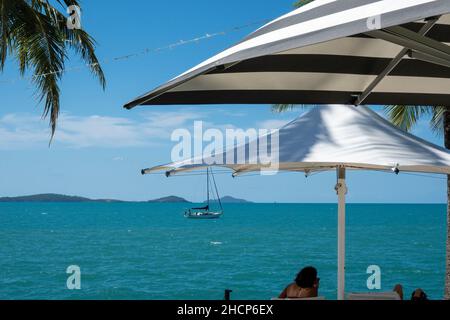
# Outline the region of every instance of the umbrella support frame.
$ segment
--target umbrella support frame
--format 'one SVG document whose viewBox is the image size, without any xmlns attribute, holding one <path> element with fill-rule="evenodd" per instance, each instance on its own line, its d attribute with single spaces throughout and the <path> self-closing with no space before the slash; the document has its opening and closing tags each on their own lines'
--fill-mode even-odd
<svg viewBox="0 0 450 320">
<path fill-rule="evenodd" d="M 337 300 L 345 300 L 345 261 L 346 251 L 345 253 L 346 245 L 346 195 L 348 191 L 346 183 L 346 168 L 343 166 L 338 166 L 337 169 L 337 183 L 335 189 L 337 193 L 338 197 L 338 229 L 337 260 L 338 267 L 337 284 Z"/>
<path fill-rule="evenodd" d="M 378 75 L 376 79 L 367 87 L 363 93 L 356 98 L 355 105 L 358 106 L 362 104 L 373 91 L 382 81 L 382 80 L 392 72 L 404 58 L 407 54 L 414 58 L 424 61 L 423 57 L 422 60 L 418 54 L 414 57 L 411 56 L 410 52 L 414 52 L 408 48 L 403 48 L 399 53 L 384 70 L 383 72 Z M 430 18 L 417 34 L 419 36 L 424 36 L 434 27 L 441 17 L 440 16 Z M 369 33 L 366 33 L 370 36 L 373 36 Z M 433 63 L 438 63 L 435 61 L 433 62 L 427 61 Z M 448 63 L 448 62 L 444 60 L 444 63 Z"/>
</svg>

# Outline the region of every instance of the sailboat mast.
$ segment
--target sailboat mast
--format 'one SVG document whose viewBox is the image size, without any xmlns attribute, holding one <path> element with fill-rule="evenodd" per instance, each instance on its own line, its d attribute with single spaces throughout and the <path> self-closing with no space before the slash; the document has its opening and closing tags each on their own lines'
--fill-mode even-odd
<svg viewBox="0 0 450 320">
<path fill-rule="evenodd" d="M 210 192 L 209 188 L 210 190 L 209 184 L 210 180 L 209 182 L 209 168 L 207 168 L 207 204 L 209 208 L 210 202 Z"/>
<path fill-rule="evenodd" d="M 222 203 L 220 197 L 217 186 L 214 175 L 212 169 L 211 170 L 212 179 L 213 181 L 215 190 L 217 198 L 221 211 L 223 211 Z"/>
</svg>

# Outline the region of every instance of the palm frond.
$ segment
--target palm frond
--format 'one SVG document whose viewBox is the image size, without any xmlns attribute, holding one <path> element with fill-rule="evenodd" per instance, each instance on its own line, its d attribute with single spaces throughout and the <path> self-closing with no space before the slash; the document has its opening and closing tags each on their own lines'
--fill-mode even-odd
<svg viewBox="0 0 450 320">
<path fill-rule="evenodd" d="M 87 63 L 92 73 L 99 81 L 103 89 L 105 88 L 106 84 L 106 78 L 103 71 L 98 59 L 97 58 L 95 52 L 95 40 L 85 31 L 80 29 L 76 29 L 70 30 L 66 28 L 65 31 L 66 31 L 65 35 L 68 43 L 68 46 L 81 56 L 83 60 Z"/>
<path fill-rule="evenodd" d="M 11 14 L 15 9 L 15 4 L 14 0 L 0 0 L 0 71 L 4 70 L 4 66 L 7 58 L 9 48 L 11 44 L 11 30 L 13 22 Z"/>
<path fill-rule="evenodd" d="M 294 5 L 296 7 L 300 7 L 305 5 L 314 1 L 315 0 L 299 0 L 295 2 Z"/>
<path fill-rule="evenodd" d="M 19 70 L 22 75 L 30 68 L 33 73 L 32 81 L 36 87 L 39 100 L 44 105 L 43 117 L 49 116 L 52 136 L 54 135 L 60 108 L 60 84 L 69 50 L 73 51 L 83 59 L 90 68 L 95 77 L 99 79 L 101 86 L 105 87 L 106 82 L 104 74 L 95 53 L 95 41 L 86 31 L 74 29 L 67 29 L 65 13 L 57 10 L 50 0 L 0 0 L 0 72 L 3 67 L 9 53 L 15 57 L 19 64 Z M 58 4 L 64 9 L 71 5 L 79 5 L 78 0 L 54 0 L 53 3 Z"/>
<path fill-rule="evenodd" d="M 417 106 L 395 105 L 390 106 L 386 106 L 385 111 L 389 119 L 392 123 L 400 128 L 405 131 L 410 131 L 414 126 L 422 115 L 428 114 L 432 114 L 432 108 L 425 106 Z"/>
<path fill-rule="evenodd" d="M 63 75 L 60 71 L 64 69 L 64 63 L 67 58 L 64 41 L 61 37 L 60 28 L 55 28 L 54 19 L 45 14 L 26 5 L 21 5 L 21 16 L 18 20 L 19 25 L 15 29 L 15 37 L 22 40 L 15 42 L 19 47 L 16 46 L 15 51 L 19 53 L 19 60 L 21 60 L 21 73 L 29 65 L 33 66 L 34 76 L 32 82 L 35 84 L 40 102 L 44 102 L 44 106 L 43 117 L 50 116 L 50 124 L 53 136 L 56 128 L 56 124 L 60 108 L 60 100 L 59 81 Z M 25 56 L 24 50 L 28 50 Z M 35 3 L 35 8 L 39 6 Z M 25 58 L 27 62 L 24 63 Z"/>
<path fill-rule="evenodd" d="M 280 113 L 290 111 L 297 107 L 295 106 L 297 105 L 289 104 L 276 104 L 272 105 L 272 111 L 278 113 Z"/>
<path fill-rule="evenodd" d="M 389 119 L 393 124 L 406 131 L 410 131 L 417 123 L 422 116 L 431 116 L 430 123 L 430 127 L 434 133 L 438 135 L 442 135 L 444 131 L 444 115 L 448 108 L 441 106 L 416 106 L 396 105 L 391 106 L 386 106 L 385 111 Z"/>
<path fill-rule="evenodd" d="M 279 113 L 287 112 L 292 111 L 298 108 L 301 109 L 305 109 L 310 107 L 314 107 L 317 105 L 295 104 L 275 104 L 273 105 L 272 106 L 272 112 Z"/>
<path fill-rule="evenodd" d="M 81 57 L 89 67 L 94 76 L 98 78 L 102 87 L 105 88 L 106 84 L 106 79 L 103 71 L 95 53 L 95 40 L 85 31 L 81 29 L 68 29 L 66 26 L 66 17 L 53 7 L 49 5 L 45 6 L 45 8 L 49 16 L 55 16 L 56 18 L 55 22 L 59 24 L 59 28 L 62 32 L 66 45 Z M 74 5 L 79 6 L 78 1 L 74 0 L 64 0 L 64 2 L 67 6 Z M 57 1 L 62 4 L 60 0 Z"/>
<path fill-rule="evenodd" d="M 430 126 L 431 128 L 437 135 L 442 136 L 444 132 L 444 113 L 446 112 L 447 108 L 442 106 L 437 106 L 439 107 L 434 107 L 433 110 L 432 117 L 430 121 Z"/>
</svg>

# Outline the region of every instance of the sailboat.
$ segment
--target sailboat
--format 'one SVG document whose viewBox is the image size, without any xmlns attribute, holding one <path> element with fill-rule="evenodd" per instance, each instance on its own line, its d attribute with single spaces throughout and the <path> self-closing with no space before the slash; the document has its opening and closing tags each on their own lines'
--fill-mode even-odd
<svg viewBox="0 0 450 320">
<path fill-rule="evenodd" d="M 216 219 L 220 218 L 223 214 L 223 209 L 220 197 L 219 196 L 218 189 L 215 180 L 213 172 L 211 168 L 207 168 L 207 205 L 204 207 L 196 208 L 192 208 L 186 211 L 184 217 L 190 219 Z M 211 189 L 213 187 L 212 193 L 215 194 L 219 208 L 220 209 L 215 211 L 211 210 Z"/>
</svg>

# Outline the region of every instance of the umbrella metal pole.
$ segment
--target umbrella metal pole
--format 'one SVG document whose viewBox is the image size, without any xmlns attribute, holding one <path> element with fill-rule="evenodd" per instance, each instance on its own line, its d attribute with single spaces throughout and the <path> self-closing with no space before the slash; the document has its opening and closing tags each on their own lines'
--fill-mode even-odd
<svg viewBox="0 0 450 320">
<path fill-rule="evenodd" d="M 347 191 L 346 180 L 346 172 L 345 167 L 337 167 L 337 181 L 336 189 L 338 196 L 338 268 L 337 291 L 337 300 L 345 300 L 345 256 L 346 216 L 346 195 Z"/>
</svg>

